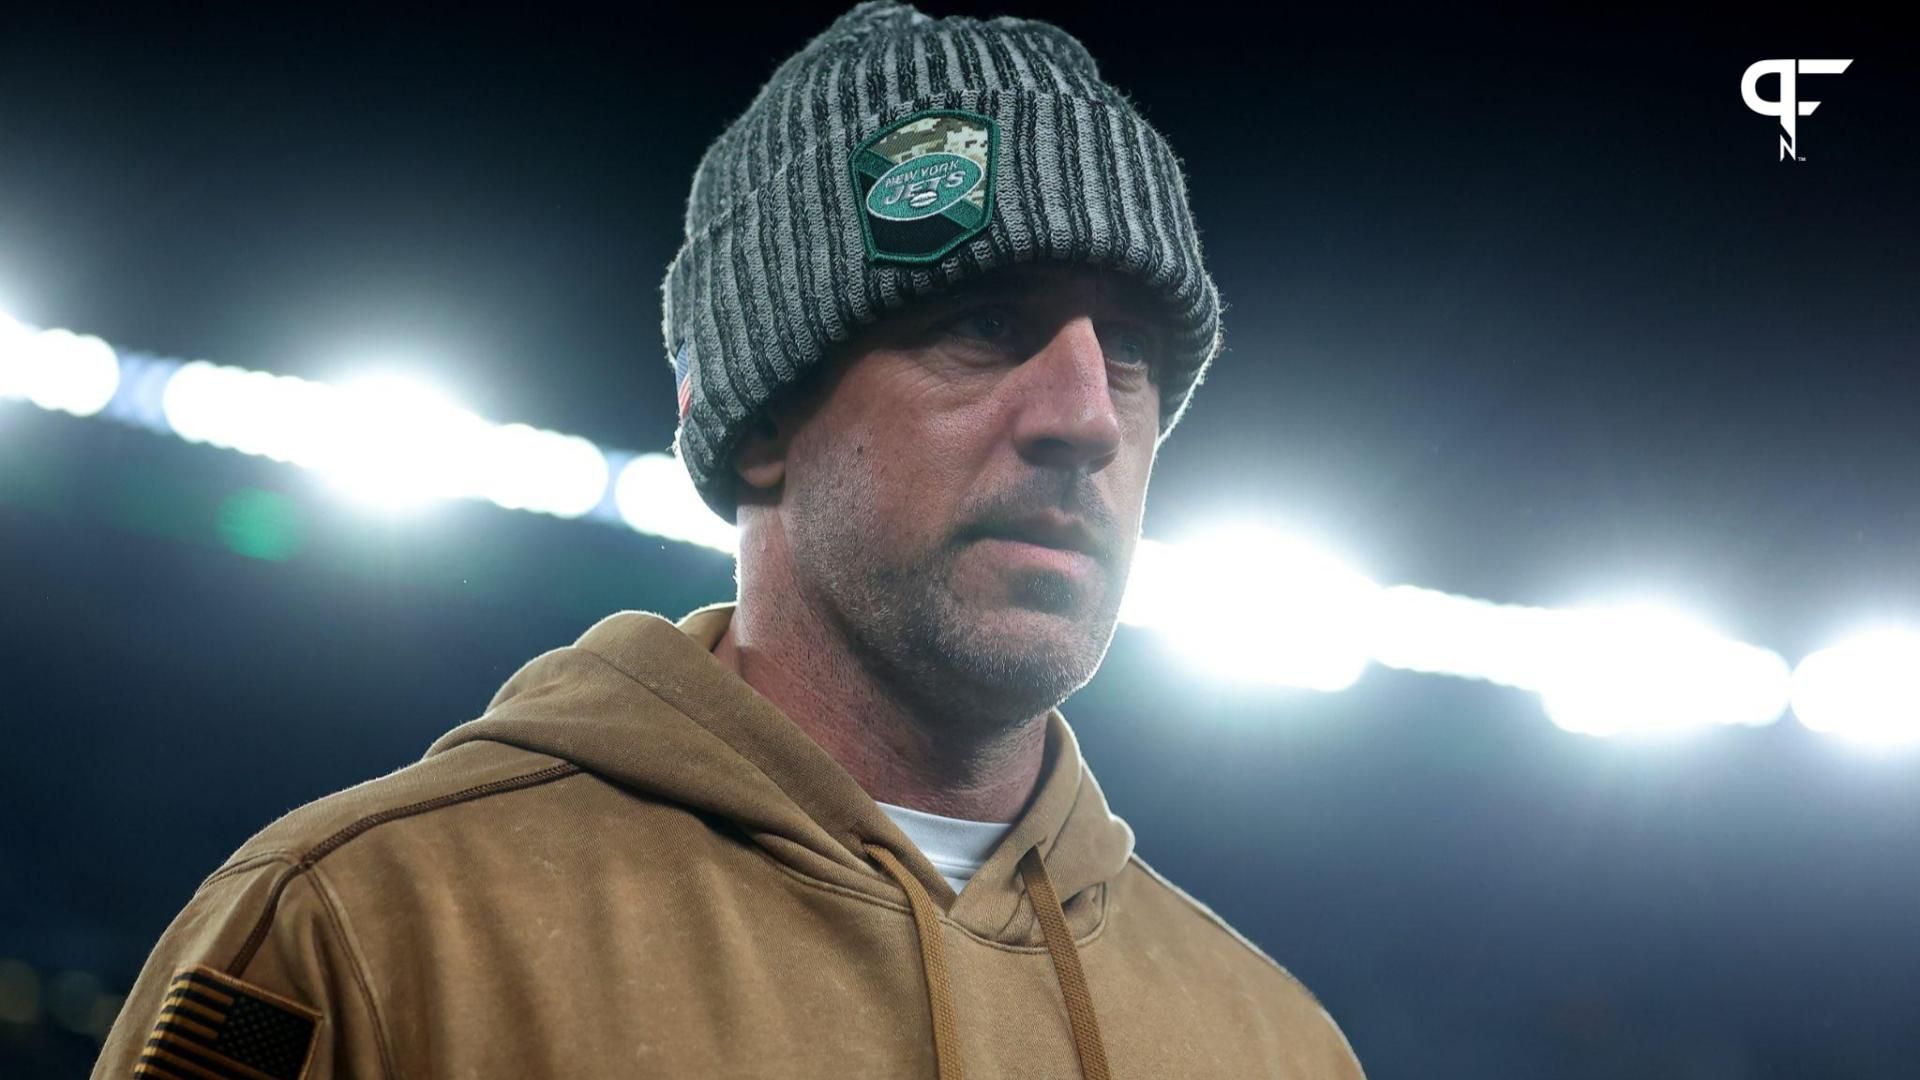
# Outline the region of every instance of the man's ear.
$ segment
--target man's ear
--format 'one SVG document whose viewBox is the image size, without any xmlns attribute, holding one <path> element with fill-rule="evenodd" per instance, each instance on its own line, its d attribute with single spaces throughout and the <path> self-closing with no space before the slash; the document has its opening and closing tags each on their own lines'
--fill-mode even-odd
<svg viewBox="0 0 1920 1080">
<path fill-rule="evenodd" d="M 734 468 L 744 488 L 763 493 L 776 493 L 784 480 L 789 434 L 785 427 L 765 412 L 754 419 L 741 439 L 734 456 Z M 749 491 L 743 490 L 740 495 L 747 496 Z"/>
</svg>

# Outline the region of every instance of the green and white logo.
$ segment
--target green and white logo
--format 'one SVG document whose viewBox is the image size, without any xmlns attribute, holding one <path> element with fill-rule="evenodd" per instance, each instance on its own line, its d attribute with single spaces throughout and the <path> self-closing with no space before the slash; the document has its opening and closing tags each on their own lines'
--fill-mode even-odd
<svg viewBox="0 0 1920 1080">
<path fill-rule="evenodd" d="M 997 128 L 987 116 L 956 110 L 932 110 L 905 117 L 867 139 L 853 154 L 852 178 L 864 212 L 860 216 L 869 260 L 911 263 L 934 263 L 986 228 L 991 216 L 993 179 L 998 147 Z"/>
<path fill-rule="evenodd" d="M 895 166 L 877 180 L 867 197 L 866 203 L 869 214 L 893 221 L 912 221 L 938 214 L 972 192 L 984 177 L 984 169 L 970 159 L 956 154 L 937 152 L 923 155 Z"/>
</svg>

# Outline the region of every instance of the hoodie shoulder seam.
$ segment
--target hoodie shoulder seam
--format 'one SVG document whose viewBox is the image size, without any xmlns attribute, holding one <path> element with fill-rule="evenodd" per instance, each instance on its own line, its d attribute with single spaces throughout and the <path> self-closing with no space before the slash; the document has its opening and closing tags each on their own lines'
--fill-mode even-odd
<svg viewBox="0 0 1920 1080">
<path fill-rule="evenodd" d="M 391 1042 L 385 1021 L 380 1011 L 358 944 L 347 925 L 339 903 L 316 865 L 307 876 L 307 880 L 317 897 L 340 944 L 350 971 L 372 1023 L 371 1028 L 384 1076 L 391 1078 L 398 1075 L 390 1047 Z"/>
<path fill-rule="evenodd" d="M 339 829 L 302 853 L 282 873 L 272 886 L 263 912 L 227 970 L 236 975 L 243 972 L 268 935 L 285 889 L 296 878 L 310 871 L 325 857 L 371 829 L 380 825 L 493 795 L 530 788 L 583 772 L 582 767 L 572 762 L 564 761 L 533 772 L 474 785 L 460 790 L 367 814 Z"/>
</svg>

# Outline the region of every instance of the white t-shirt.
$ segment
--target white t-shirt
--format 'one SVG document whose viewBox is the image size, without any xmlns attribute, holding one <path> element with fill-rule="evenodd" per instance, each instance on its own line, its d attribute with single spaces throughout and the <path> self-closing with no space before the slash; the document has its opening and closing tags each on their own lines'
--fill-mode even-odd
<svg viewBox="0 0 1920 1080">
<path fill-rule="evenodd" d="M 958 894 L 1012 827 L 1012 823 L 984 822 L 946 817 L 878 801 L 880 808 L 922 852 Z"/>
</svg>

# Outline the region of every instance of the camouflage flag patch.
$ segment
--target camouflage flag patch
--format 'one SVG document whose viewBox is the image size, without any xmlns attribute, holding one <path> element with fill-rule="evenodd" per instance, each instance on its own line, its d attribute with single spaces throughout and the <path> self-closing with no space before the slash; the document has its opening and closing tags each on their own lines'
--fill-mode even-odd
<svg viewBox="0 0 1920 1080">
<path fill-rule="evenodd" d="M 916 263 L 936 262 L 989 224 L 999 143 L 997 129 L 990 117 L 957 110 L 930 110 L 905 117 L 867 139 L 854 153 L 852 164 L 854 187 L 863 209 L 860 218 L 869 259 Z"/>
<path fill-rule="evenodd" d="M 135 1067 L 134 1077 L 175 1078 L 245 1078 L 249 1080 L 301 1080 L 309 1067 L 321 1013 L 205 966 L 197 966 L 175 973 L 163 1002 L 160 1017 Z"/>
</svg>

